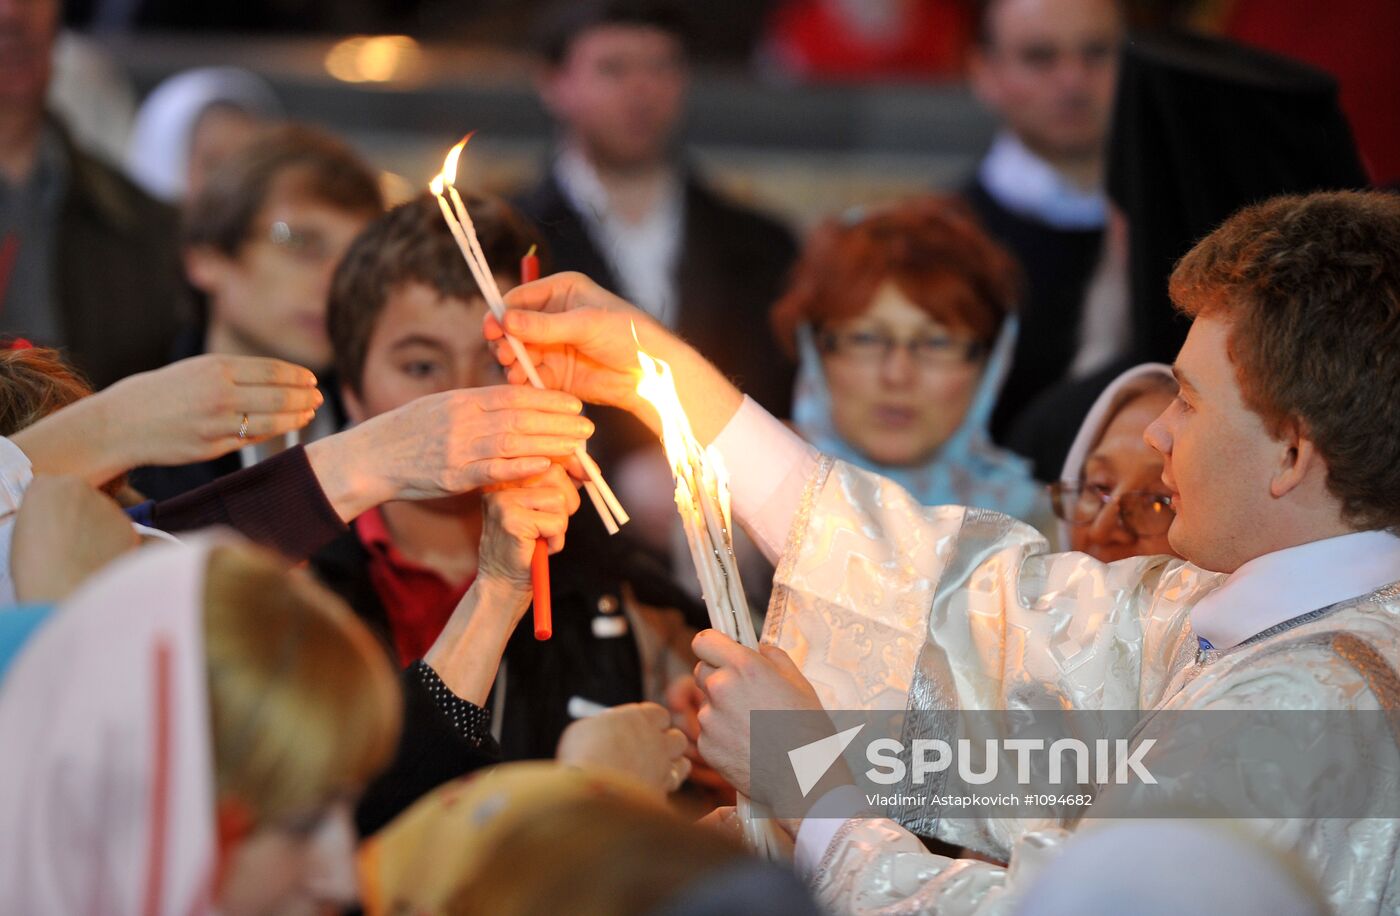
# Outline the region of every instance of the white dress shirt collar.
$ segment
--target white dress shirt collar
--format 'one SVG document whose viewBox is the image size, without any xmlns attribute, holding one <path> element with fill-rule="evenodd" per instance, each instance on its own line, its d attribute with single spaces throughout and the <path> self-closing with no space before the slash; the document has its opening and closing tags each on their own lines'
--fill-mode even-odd
<svg viewBox="0 0 1400 916">
<path fill-rule="evenodd" d="M 1247 562 L 1228 577 L 1223 585 L 1200 601 L 1190 612 L 1192 630 L 1217 650 L 1230 649 L 1272 627 L 1309 612 L 1364 595 L 1400 579 L 1400 538 L 1383 531 L 1363 531 L 1321 540 L 1270 553 Z"/>
<path fill-rule="evenodd" d="M 622 219 L 613 210 L 608 192 L 591 163 L 573 146 L 564 146 L 554 163 L 554 175 L 562 193 L 582 219 L 592 241 L 608 263 L 622 288 L 619 292 L 673 330 L 678 324 L 680 298 L 676 273 L 682 246 L 684 226 L 684 188 L 674 171 L 668 175 L 655 207 L 642 220 L 634 222 Z"/>
<path fill-rule="evenodd" d="M 1088 230 L 1104 228 L 1107 221 L 1107 195 L 1101 188 L 1086 192 L 1070 183 L 1045 160 L 1033 152 L 1009 131 L 1001 131 L 979 167 L 979 179 L 986 190 L 1002 206 L 1014 212 L 1035 218 L 1053 227 L 1068 230 Z"/>
</svg>

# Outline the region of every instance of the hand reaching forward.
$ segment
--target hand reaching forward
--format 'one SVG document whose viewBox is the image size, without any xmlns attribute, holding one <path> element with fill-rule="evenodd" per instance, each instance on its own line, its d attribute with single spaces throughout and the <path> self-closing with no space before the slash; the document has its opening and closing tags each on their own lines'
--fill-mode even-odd
<svg viewBox="0 0 1400 916">
<path fill-rule="evenodd" d="M 133 375 L 42 420 L 12 437 L 31 459 L 37 471 L 77 476 L 99 486 L 133 468 L 145 465 L 177 465 L 213 459 L 234 450 L 306 426 L 323 400 L 311 371 L 280 360 L 254 357 L 204 355 L 177 362 L 161 369 Z"/>
<path fill-rule="evenodd" d="M 307 457 L 330 502 L 345 521 L 388 500 L 432 499 L 544 474 L 554 459 L 563 459 L 592 434 L 593 424 L 580 415 L 582 402 L 566 393 L 503 385 L 488 388 L 451 390 L 423 397 L 307 447 Z"/>
<path fill-rule="evenodd" d="M 627 409 L 657 432 L 659 426 L 655 411 L 635 393 L 640 374 L 638 347 L 671 365 L 682 404 L 701 443 L 708 445 L 742 403 L 742 394 L 699 354 L 642 311 L 601 288 L 580 273 L 562 273 L 514 288 L 506 296 L 505 330 L 488 314 L 484 331 L 513 384 L 524 384 L 527 380 L 514 351 L 503 338 L 506 331 L 523 343 L 545 386 L 569 391 L 586 401 Z"/>
<path fill-rule="evenodd" d="M 505 297 L 508 307 L 505 330 L 523 342 L 547 389 L 565 390 L 589 402 L 632 410 L 637 404 L 635 389 L 641 372 L 637 357 L 638 341 L 644 334 L 653 347 L 668 333 L 644 312 L 602 288 L 580 273 L 563 273 L 524 287 L 516 287 Z M 488 311 L 483 331 L 513 384 L 527 384 L 527 378 L 512 347 L 505 342 L 501 324 Z"/>
<path fill-rule="evenodd" d="M 121 400 L 117 415 L 135 441 L 145 444 L 144 464 L 174 465 L 208 460 L 308 425 L 323 400 L 312 371 L 278 359 L 208 354 L 183 360 L 154 371 L 130 376 L 96 396 Z"/>
<path fill-rule="evenodd" d="M 684 735 L 670 725 L 670 716 L 664 708 L 654 703 L 635 703 L 611 708 L 595 716 L 575 721 L 564 730 L 555 757 L 561 763 L 586 769 L 595 768 L 620 772 L 663 794 L 672 792 L 679 788 L 689 773 L 690 763 L 684 756 L 686 741 Z"/>
</svg>

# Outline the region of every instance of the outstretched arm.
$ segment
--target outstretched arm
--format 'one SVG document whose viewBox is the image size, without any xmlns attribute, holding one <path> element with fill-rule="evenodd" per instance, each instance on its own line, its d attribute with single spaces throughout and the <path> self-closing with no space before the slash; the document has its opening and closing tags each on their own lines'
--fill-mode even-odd
<svg viewBox="0 0 1400 916">
<path fill-rule="evenodd" d="M 488 315 L 485 335 L 497 344 L 497 354 L 513 382 L 523 385 L 525 377 L 503 335 L 506 331 L 524 343 L 546 385 L 569 391 L 587 401 L 626 409 L 659 432 L 656 413 L 635 393 L 640 374 L 638 348 L 670 365 L 680 399 L 699 442 L 717 446 L 729 472 L 735 513 L 771 562 L 781 554 L 805 484 L 816 465 L 816 453 L 797 436 L 743 394 L 699 353 L 636 307 L 602 289 L 581 274 L 563 273 L 515 288 L 505 297 L 509 307 L 505 330 Z"/>
<path fill-rule="evenodd" d="M 656 431 L 660 431 L 656 415 L 635 391 L 640 372 L 637 349 L 671 364 L 679 393 L 696 435 L 703 445 L 712 441 L 736 413 L 744 395 L 704 357 L 641 310 L 605 290 L 581 274 L 563 273 L 517 287 L 504 297 L 509 308 L 504 331 L 520 340 L 536 363 L 546 386 L 568 391 L 586 401 L 627 409 Z M 526 379 L 510 347 L 504 345 L 502 328 L 489 314 L 486 320 L 486 337 L 497 344 L 498 359 L 508 370 L 511 381 L 520 385 Z"/>
<path fill-rule="evenodd" d="M 46 417 L 10 438 L 29 458 L 36 473 L 75 476 L 97 487 L 136 467 L 147 465 L 177 465 L 207 460 L 307 425 L 322 400 L 314 375 L 306 369 L 275 359 L 207 354 L 129 377 Z"/>
</svg>

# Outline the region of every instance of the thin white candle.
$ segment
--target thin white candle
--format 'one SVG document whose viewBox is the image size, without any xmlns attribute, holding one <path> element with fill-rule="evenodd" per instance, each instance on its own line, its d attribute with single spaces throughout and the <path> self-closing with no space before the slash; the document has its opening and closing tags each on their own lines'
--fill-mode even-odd
<svg viewBox="0 0 1400 916">
<path fill-rule="evenodd" d="M 460 154 L 466 143 L 465 138 L 449 152 L 443 171 L 430 182 L 430 187 L 438 203 L 444 219 L 488 306 L 499 321 L 504 322 L 505 306 L 494 277 L 486 261 L 466 207 L 452 183 Z M 574 453 L 586 476 L 584 489 L 609 533 L 614 534 L 630 520 L 628 515 L 603 477 L 597 465 L 580 444 Z M 513 335 L 505 335 L 506 340 L 531 385 L 539 389 L 546 388 L 524 346 Z M 444 194 L 451 196 L 450 208 Z"/>
<path fill-rule="evenodd" d="M 638 357 L 643 372 L 637 391 L 656 408 L 662 422 L 662 441 L 675 483 L 675 500 L 712 626 L 749 649 L 757 649 L 758 643 L 740 580 L 729 525 L 727 481 L 719 454 L 699 448 L 676 392 L 669 365 L 639 350 Z M 749 846 L 760 855 L 776 859 L 780 851 L 767 810 L 741 794 L 737 800 L 737 811 Z"/>
</svg>

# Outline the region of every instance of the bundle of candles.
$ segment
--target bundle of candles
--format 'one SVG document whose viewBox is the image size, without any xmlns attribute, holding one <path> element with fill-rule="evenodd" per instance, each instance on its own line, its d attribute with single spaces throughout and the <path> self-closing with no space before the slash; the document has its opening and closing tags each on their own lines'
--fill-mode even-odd
<svg viewBox="0 0 1400 916">
<path fill-rule="evenodd" d="M 448 152 L 441 172 L 430 181 L 430 188 L 437 200 L 444 218 L 491 312 L 504 325 L 506 307 L 490 267 L 487 263 L 469 213 L 455 185 L 459 159 L 472 134 L 468 134 Z M 587 478 L 583 487 L 609 533 L 615 534 L 629 518 L 595 463 L 580 445 L 574 453 Z M 548 566 L 547 549 L 542 538 L 536 545 L 532 566 L 532 579 L 535 589 L 535 634 L 537 639 L 548 639 L 552 632 L 549 609 Z M 513 336 L 507 335 L 506 340 L 531 384 L 536 388 L 545 387 L 523 345 Z M 538 265 L 531 251 L 522 262 L 522 280 L 538 278 Z"/>
<path fill-rule="evenodd" d="M 696 439 L 675 388 L 671 368 L 664 362 L 638 350 L 642 374 L 636 391 L 656 409 L 661 419 L 663 446 L 675 480 L 675 498 L 712 626 L 747 648 L 758 649 L 758 643 L 739 575 L 733 544 L 728 479 L 721 456 L 712 449 L 702 449 Z M 779 857 L 779 848 L 767 810 L 740 794 L 737 807 L 748 845 L 757 853 L 773 860 Z"/>
</svg>

